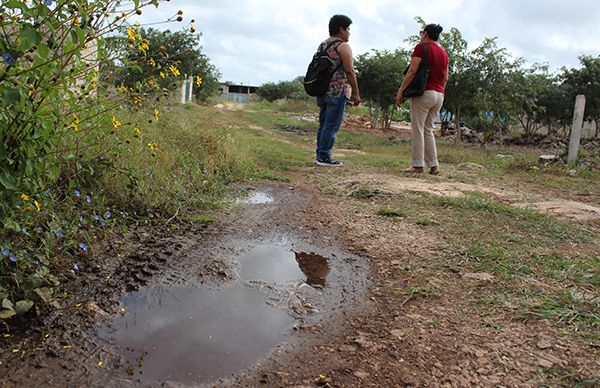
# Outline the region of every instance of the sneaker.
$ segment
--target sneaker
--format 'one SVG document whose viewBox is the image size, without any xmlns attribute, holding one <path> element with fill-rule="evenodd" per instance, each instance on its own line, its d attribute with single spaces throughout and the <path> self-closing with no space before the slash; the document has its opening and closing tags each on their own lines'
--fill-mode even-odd
<svg viewBox="0 0 600 388">
<path fill-rule="evenodd" d="M 326 167 L 338 167 L 342 166 L 342 162 L 335 160 L 330 159 L 332 158 L 326 158 L 322 159 L 317 159 L 315 163 L 317 164 L 315 165 Z"/>
</svg>

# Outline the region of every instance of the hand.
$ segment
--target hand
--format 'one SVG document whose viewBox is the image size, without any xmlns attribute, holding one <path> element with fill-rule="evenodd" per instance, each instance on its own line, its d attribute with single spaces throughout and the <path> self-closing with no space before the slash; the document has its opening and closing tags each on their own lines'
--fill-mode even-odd
<svg viewBox="0 0 600 388">
<path fill-rule="evenodd" d="M 401 92 L 399 91 L 396 97 L 396 106 L 399 107 L 402 105 L 404 98 Z"/>
</svg>

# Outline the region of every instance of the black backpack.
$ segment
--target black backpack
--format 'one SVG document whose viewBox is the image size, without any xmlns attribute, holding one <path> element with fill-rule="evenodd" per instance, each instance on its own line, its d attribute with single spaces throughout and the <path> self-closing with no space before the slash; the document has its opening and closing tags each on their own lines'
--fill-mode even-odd
<svg viewBox="0 0 600 388">
<path fill-rule="evenodd" d="M 328 91 L 331 78 L 338 69 L 342 65 L 341 61 L 333 71 L 331 70 L 336 61 L 328 55 L 327 52 L 334 44 L 338 43 L 338 47 L 342 42 L 335 40 L 330 43 L 322 50 L 317 51 L 314 55 L 312 60 L 309 65 L 305 76 L 303 80 L 304 89 L 308 95 L 317 97 L 325 95 Z"/>
</svg>

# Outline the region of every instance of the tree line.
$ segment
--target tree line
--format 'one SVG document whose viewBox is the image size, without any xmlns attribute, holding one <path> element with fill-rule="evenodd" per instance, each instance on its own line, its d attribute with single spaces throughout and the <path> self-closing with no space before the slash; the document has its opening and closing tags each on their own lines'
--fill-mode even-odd
<svg viewBox="0 0 600 388">
<path fill-rule="evenodd" d="M 546 127 L 551 135 L 567 136 L 570 129 L 575 98 L 579 93 L 586 96 L 585 120 L 597 122 L 600 117 L 600 57 L 585 55 L 579 56 L 580 68 L 562 68 L 556 72 L 551 72 L 547 64 L 526 65 L 524 58 L 515 58 L 504 48 L 498 46 L 497 38 L 485 38 L 476 49 L 469 49 L 466 41 L 457 28 L 450 28 L 449 32 L 442 33 L 439 43 L 449 52 L 449 79 L 446 89 L 444 105 L 441 114 L 443 132 L 454 121 L 459 139 L 461 123 L 480 132 L 485 140 L 496 138 L 502 139 L 511 127 L 517 126 L 522 128 L 523 135 L 529 143 L 541 127 Z M 354 58 L 361 95 L 370 109 L 373 121 L 378 121 L 383 128 L 389 128 L 395 114 L 394 97 L 403 77 L 403 72 L 410 60 L 412 49 L 401 48 L 394 50 L 372 50 Z M 302 90 L 301 76 L 293 80 L 262 84 L 257 92 L 259 96 L 270 101 L 282 98 L 297 99 L 309 98 Z M 405 40 L 412 46 L 418 42 L 418 36 L 411 36 Z M 418 22 L 424 24 L 423 20 L 417 17 Z"/>
</svg>

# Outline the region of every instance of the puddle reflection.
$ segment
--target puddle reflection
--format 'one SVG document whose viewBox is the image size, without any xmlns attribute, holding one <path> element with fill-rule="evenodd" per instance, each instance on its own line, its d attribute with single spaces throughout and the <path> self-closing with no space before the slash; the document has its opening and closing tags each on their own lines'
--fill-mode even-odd
<svg viewBox="0 0 600 388">
<path fill-rule="evenodd" d="M 246 197 L 237 199 L 235 204 L 248 204 L 252 205 L 257 204 L 266 204 L 274 202 L 274 198 L 268 194 L 263 192 L 253 192 Z"/>
<path fill-rule="evenodd" d="M 320 295 L 316 288 L 324 288 L 331 269 L 327 259 L 314 253 L 296 252 L 284 247 L 261 245 L 239 258 L 241 282 L 222 290 L 176 287 L 146 287 L 126 295 L 121 301 L 126 308 L 127 314 L 116 319 L 100 331 L 100 337 L 112 339 L 124 349 L 133 349 L 123 356 L 127 359 L 126 371 L 147 384 L 169 381 L 184 383 L 208 382 L 231 374 L 251 366 L 277 345 L 294 319 L 282 309 L 267 305 L 267 298 L 272 298 L 268 291 L 245 286 L 244 281 L 259 281 L 274 285 L 304 281 L 312 287 L 303 286 Z M 292 300 L 294 293 L 286 291 L 284 296 L 287 303 L 295 302 L 300 310 L 311 310 L 311 306 L 296 297 Z M 271 286 L 270 291 L 277 289 Z"/>
<path fill-rule="evenodd" d="M 141 351 L 147 351 L 140 369 L 135 369 L 134 376 L 146 383 L 154 383 L 158 381 L 176 381 L 184 383 L 214 380 L 248 367 L 277 345 L 286 329 L 294 319 L 284 312 L 266 305 L 264 292 L 236 285 L 224 290 L 216 290 L 177 288 L 145 288 L 127 295 L 122 301 L 127 310 L 127 315 L 118 318 L 100 333 L 100 337 L 113 338 L 122 347 L 139 351 L 125 356 L 130 365 L 137 365 Z"/>
</svg>

